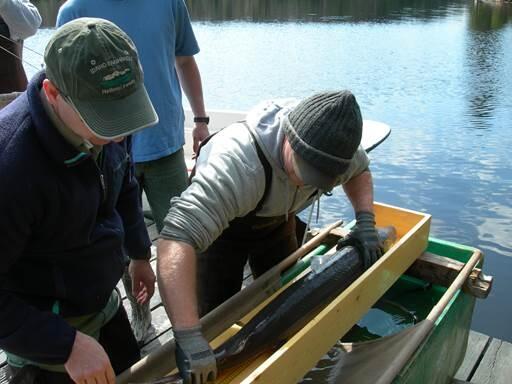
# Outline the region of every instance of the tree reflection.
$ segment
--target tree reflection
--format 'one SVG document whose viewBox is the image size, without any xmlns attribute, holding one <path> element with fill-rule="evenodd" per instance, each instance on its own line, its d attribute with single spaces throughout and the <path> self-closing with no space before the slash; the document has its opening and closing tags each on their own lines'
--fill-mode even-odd
<svg viewBox="0 0 512 384">
<path fill-rule="evenodd" d="M 264 0 L 188 0 L 187 2 L 191 16 L 195 20 L 221 21 L 232 20 L 248 20 L 261 22 L 284 21 L 304 21 L 337 22 L 347 20 L 351 22 L 368 21 L 382 22 L 407 18 L 429 19 L 442 17 L 456 7 L 462 8 L 467 6 L 467 1 L 425 0 L 329 0 L 284 0 L 280 1 Z"/>
<path fill-rule="evenodd" d="M 467 89 L 468 115 L 470 119 L 470 127 L 480 129 L 492 126 L 490 118 L 502 100 L 503 89 L 500 84 L 502 80 L 506 75 L 504 61 L 504 52 L 505 46 L 502 35 L 497 30 L 505 25 L 510 19 L 510 7 L 494 4 L 476 2 L 471 10 L 467 38 L 465 67 Z"/>
<path fill-rule="evenodd" d="M 506 24 L 512 20 L 512 4 L 498 1 L 484 1 L 476 0 L 471 10 L 470 27 L 475 30 L 480 31 L 487 31 L 501 28 Z"/>
<path fill-rule="evenodd" d="M 343 22 L 341 21 L 360 22 L 370 21 L 377 22 L 393 21 L 412 18 L 425 20 L 439 18 L 445 16 L 454 9 L 468 7 L 468 1 L 464 0 L 353 0 L 282 0 L 278 1 L 266 0 L 186 0 L 192 20 L 217 21 L 241 20 L 261 22 L 288 21 Z M 512 18 L 512 4 L 497 5 L 491 0 L 494 4 L 478 1 L 471 10 L 471 27 L 477 30 L 485 30 L 498 28 L 509 22 Z M 66 0 L 32 0 L 42 14 L 44 27 L 54 27 L 59 6 Z"/>
</svg>

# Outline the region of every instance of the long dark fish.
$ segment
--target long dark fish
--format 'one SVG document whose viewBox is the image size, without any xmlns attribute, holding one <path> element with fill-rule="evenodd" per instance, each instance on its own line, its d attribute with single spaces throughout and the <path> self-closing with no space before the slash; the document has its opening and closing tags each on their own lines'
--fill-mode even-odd
<svg viewBox="0 0 512 384">
<path fill-rule="evenodd" d="M 219 372 L 253 358 L 268 350 L 280 345 L 302 328 L 327 304 L 342 292 L 364 272 L 362 259 L 354 247 L 348 246 L 338 251 L 331 256 L 332 263 L 320 273 L 309 273 L 292 284 L 260 311 L 231 338 L 214 350 L 217 361 L 217 367 Z M 139 384 L 179 384 L 184 382 L 178 374 L 176 374 L 153 381 Z M 387 227 L 378 231 L 383 243 L 395 242 L 396 233 L 393 227 Z"/>
</svg>

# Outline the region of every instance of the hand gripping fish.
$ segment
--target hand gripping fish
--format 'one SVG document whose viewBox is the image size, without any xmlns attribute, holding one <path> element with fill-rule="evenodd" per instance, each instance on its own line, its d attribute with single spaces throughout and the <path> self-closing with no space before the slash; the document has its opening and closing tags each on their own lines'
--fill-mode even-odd
<svg viewBox="0 0 512 384">
<path fill-rule="evenodd" d="M 334 253 L 324 265 L 316 272 L 312 272 L 299 279 L 282 292 L 258 313 L 232 337 L 214 350 L 217 362 L 217 367 L 219 372 L 248 360 L 253 359 L 265 351 L 270 350 L 280 345 L 301 329 L 329 303 L 358 278 L 364 271 L 362 257 L 354 247 L 347 246 Z M 396 232 L 393 226 L 379 229 L 379 236 L 386 251 L 396 239 Z M 157 380 L 134 384 L 182 384 L 183 380 L 178 373 Z"/>
</svg>

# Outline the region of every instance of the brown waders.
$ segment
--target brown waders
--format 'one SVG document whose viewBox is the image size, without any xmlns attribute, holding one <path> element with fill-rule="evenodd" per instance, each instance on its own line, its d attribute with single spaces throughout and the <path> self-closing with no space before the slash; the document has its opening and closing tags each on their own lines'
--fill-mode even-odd
<svg viewBox="0 0 512 384">
<path fill-rule="evenodd" d="M 19 92 L 25 91 L 27 84 L 27 78 L 21 61 L 23 46 L 23 42 L 16 42 L 11 40 L 9 30 L 6 24 L 0 16 L 0 94 L 4 93 Z"/>
<path fill-rule="evenodd" d="M 297 248 L 296 223 L 294 214 L 290 215 L 286 222 L 285 216 L 268 218 L 258 217 L 253 214 L 233 220 L 230 225 L 216 241 L 203 253 L 198 255 L 198 299 L 200 315 L 204 315 L 238 292 L 242 287 L 244 267 L 248 260 L 254 277 L 257 277 L 284 259 Z"/>
<path fill-rule="evenodd" d="M 248 260 L 254 277 L 259 276 L 285 258 L 297 248 L 296 221 L 294 213 L 277 217 L 258 217 L 257 213 L 261 209 L 270 189 L 272 177 L 272 170 L 271 166 L 246 123 L 242 122 L 253 136 L 259 159 L 265 171 L 265 190 L 263 196 L 253 211 L 243 217 L 232 220 L 226 230 L 211 245 L 207 251 L 198 255 L 197 277 L 198 285 L 198 304 L 201 317 L 206 314 L 236 293 L 241 289 L 245 264 Z M 205 145 L 209 138 L 208 138 L 200 144 Z"/>
</svg>

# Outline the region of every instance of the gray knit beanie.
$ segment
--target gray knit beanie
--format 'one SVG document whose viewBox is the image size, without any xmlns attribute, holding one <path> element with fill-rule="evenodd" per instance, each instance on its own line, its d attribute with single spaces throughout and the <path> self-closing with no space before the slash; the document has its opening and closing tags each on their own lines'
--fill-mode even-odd
<svg viewBox="0 0 512 384">
<path fill-rule="evenodd" d="M 353 94 L 347 90 L 337 92 L 326 92 L 317 94 L 303 100 L 288 114 L 288 120 L 284 125 L 285 134 L 293 150 L 303 159 L 313 167 L 326 174 L 334 177 L 340 175 L 348 168 L 349 164 L 361 141 L 362 131 L 362 118 L 359 106 Z"/>
</svg>

